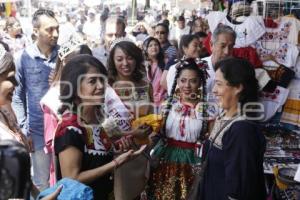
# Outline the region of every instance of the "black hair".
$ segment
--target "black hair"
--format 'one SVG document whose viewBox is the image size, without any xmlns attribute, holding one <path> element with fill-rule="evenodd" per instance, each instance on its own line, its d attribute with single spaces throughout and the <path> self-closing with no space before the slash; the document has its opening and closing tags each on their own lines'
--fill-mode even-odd
<svg viewBox="0 0 300 200">
<path fill-rule="evenodd" d="M 179 16 L 177 21 L 185 21 L 185 17 L 182 15 Z"/>
<path fill-rule="evenodd" d="M 200 79 L 202 90 L 201 99 L 200 97 L 200 102 L 203 102 L 203 110 L 202 114 L 203 120 L 203 124 L 200 135 L 200 138 L 204 138 L 204 134 L 206 134 L 208 130 L 208 123 L 207 116 L 208 118 L 207 109 L 207 105 L 204 103 L 207 102 L 206 81 L 207 77 L 207 73 L 204 69 L 200 69 L 199 65 L 194 58 L 186 58 L 188 59 L 181 60 L 177 63 L 176 67 L 177 69 L 175 74 L 175 78 L 173 82 L 170 95 L 167 100 L 166 110 L 164 114 L 163 119 L 164 125 L 163 129 L 164 133 L 166 128 L 166 123 L 168 116 L 173 104 L 173 100 L 177 84 L 177 80 L 180 76 L 183 71 L 186 70 L 194 70 L 197 74 Z"/>
<path fill-rule="evenodd" d="M 60 99 L 63 104 L 63 106 L 59 109 L 59 113 L 63 114 L 62 113 L 69 108 L 70 105 L 74 105 L 73 106 L 72 110 L 76 108 L 75 101 L 78 97 L 77 91 L 80 86 L 78 84 L 78 78 L 82 75 L 86 74 L 90 68 L 96 68 L 99 73 L 107 77 L 107 71 L 103 64 L 96 58 L 90 55 L 85 54 L 82 55 L 78 55 L 71 59 L 65 66 L 62 70 L 61 78 L 60 83 Z M 69 83 L 72 85 L 67 84 L 65 83 Z"/>
<path fill-rule="evenodd" d="M 0 75 L 4 74 L 5 73 L 10 71 L 14 71 L 15 69 L 14 59 L 11 53 L 7 52 L 5 52 L 3 57 L 2 57 L 0 61 L 1 61 L 0 64 Z"/>
<path fill-rule="evenodd" d="M 254 103 L 258 102 L 259 94 L 259 89 L 258 80 L 256 79 L 254 67 L 252 66 L 250 62 L 244 59 L 231 57 L 229 58 L 223 59 L 216 63 L 215 68 L 216 70 L 220 69 L 225 79 L 231 87 L 236 87 L 242 84 L 243 88 L 243 89 L 239 95 L 239 102 L 241 105 L 241 109 L 247 103 L 254 102 Z M 252 117 L 255 113 L 251 113 Z"/>
<path fill-rule="evenodd" d="M 181 58 L 184 56 L 184 52 L 183 48 L 185 47 L 186 49 L 190 43 L 195 39 L 199 40 L 197 39 L 199 38 L 195 35 L 187 34 L 189 35 L 183 35 L 180 40 L 179 47 L 179 58 Z"/>
<path fill-rule="evenodd" d="M 167 24 L 163 23 L 159 23 L 154 27 L 157 28 L 155 27 L 161 26 L 166 30 L 166 34 L 169 34 L 169 28 Z"/>
<path fill-rule="evenodd" d="M 125 54 L 130 56 L 134 58 L 136 66 L 133 72 L 132 76 L 132 80 L 136 82 L 141 82 L 144 77 L 145 73 L 145 69 L 143 66 L 144 59 L 143 57 L 142 50 L 136 46 L 133 42 L 125 41 L 121 41 L 116 44 L 111 50 L 109 56 L 107 64 L 108 69 L 108 73 L 109 83 L 112 84 L 116 81 L 116 78 L 118 73 L 115 64 L 114 60 L 115 50 L 119 47 Z"/>
<path fill-rule="evenodd" d="M 74 50 L 70 53 L 64 58 L 66 63 L 76 56 L 81 54 L 85 54 L 92 55 L 92 51 L 91 50 L 87 45 L 83 44 L 84 45 L 80 45 Z M 52 83 L 55 82 L 59 81 L 60 79 L 63 67 L 63 60 L 61 60 L 58 56 L 56 63 L 56 65 L 53 78 Z"/>
<path fill-rule="evenodd" d="M 40 26 L 40 19 L 39 21 L 40 16 L 44 15 L 48 17 L 56 19 L 55 18 L 55 13 L 53 11 L 46 9 L 38 9 L 33 15 L 32 19 L 32 23 L 34 28 L 39 28 Z"/>
<path fill-rule="evenodd" d="M 206 38 L 208 36 L 205 32 L 199 31 L 201 32 L 197 32 L 193 34 L 200 38 Z"/>
<path fill-rule="evenodd" d="M 148 55 L 147 50 L 151 41 L 155 41 L 158 44 L 159 48 L 159 52 L 156 59 L 158 60 L 158 67 L 163 71 L 165 67 L 164 54 L 163 50 L 160 44 L 159 40 L 153 37 L 149 37 L 144 41 L 143 46 L 143 48 L 145 59 L 148 59 Z"/>
</svg>

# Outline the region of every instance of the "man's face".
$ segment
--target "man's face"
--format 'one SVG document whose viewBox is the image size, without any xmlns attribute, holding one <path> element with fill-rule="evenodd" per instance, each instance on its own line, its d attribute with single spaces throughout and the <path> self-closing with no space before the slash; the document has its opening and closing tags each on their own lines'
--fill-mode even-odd
<svg viewBox="0 0 300 200">
<path fill-rule="evenodd" d="M 116 23 L 116 36 L 119 37 L 123 37 L 125 35 L 124 28 L 122 23 Z"/>
<path fill-rule="evenodd" d="M 212 49 L 213 65 L 220 60 L 230 56 L 232 56 L 233 48 L 235 43 L 234 39 L 231 34 L 226 33 L 222 33 L 218 35 L 217 38 L 216 42 L 212 44 Z"/>
<path fill-rule="evenodd" d="M 179 22 L 178 20 L 178 25 L 179 29 L 184 29 L 185 27 L 185 21 L 184 20 L 180 20 Z"/>
<path fill-rule="evenodd" d="M 106 23 L 106 27 L 105 40 L 105 45 L 108 49 L 109 48 L 111 44 L 116 38 L 123 37 L 124 35 L 124 31 L 122 25 L 123 24 L 119 24 L 115 22 L 116 23 Z"/>
<path fill-rule="evenodd" d="M 56 19 L 54 18 L 43 15 L 39 17 L 40 25 L 40 27 L 38 28 L 34 28 L 34 30 L 37 36 L 37 40 L 39 44 L 50 47 L 53 47 L 57 45 L 57 41 L 59 36 L 59 25 Z"/>
</svg>

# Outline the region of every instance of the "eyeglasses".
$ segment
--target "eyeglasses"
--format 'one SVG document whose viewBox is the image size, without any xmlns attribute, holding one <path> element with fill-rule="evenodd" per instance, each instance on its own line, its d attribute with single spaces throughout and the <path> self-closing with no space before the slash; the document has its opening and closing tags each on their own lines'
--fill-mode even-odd
<svg viewBox="0 0 300 200">
<path fill-rule="evenodd" d="M 155 34 L 160 35 L 158 34 L 162 34 L 162 35 L 167 33 L 164 31 L 156 31 Z"/>
</svg>

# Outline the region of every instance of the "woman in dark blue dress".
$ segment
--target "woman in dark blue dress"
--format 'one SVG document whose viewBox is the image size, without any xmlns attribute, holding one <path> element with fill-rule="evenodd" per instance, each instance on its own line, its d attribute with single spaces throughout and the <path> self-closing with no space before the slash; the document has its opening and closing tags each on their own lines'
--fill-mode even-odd
<svg viewBox="0 0 300 200">
<path fill-rule="evenodd" d="M 223 110 L 222 114 L 218 117 L 208 140 L 205 145 L 204 153 L 208 163 L 204 176 L 204 179 L 201 186 L 201 199 L 210 200 L 230 200 L 234 199 L 245 200 L 265 200 L 266 194 L 264 185 L 263 162 L 263 157 L 265 149 L 265 139 L 258 126 L 254 121 L 259 119 L 260 116 L 254 112 L 257 106 L 252 105 L 258 100 L 258 83 L 256 78 L 254 69 L 248 61 L 242 59 L 231 58 L 223 60 L 216 64 L 216 71 L 215 84 L 213 90 L 219 105 Z M 213 143 L 213 138 L 216 138 Z"/>
</svg>

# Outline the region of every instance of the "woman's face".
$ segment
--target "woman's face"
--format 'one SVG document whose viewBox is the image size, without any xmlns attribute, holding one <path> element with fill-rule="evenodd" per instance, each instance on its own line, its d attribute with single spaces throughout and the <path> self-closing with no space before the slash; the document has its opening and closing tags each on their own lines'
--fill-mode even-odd
<svg viewBox="0 0 300 200">
<path fill-rule="evenodd" d="M 198 75 L 195 70 L 186 69 L 184 70 L 183 70 L 178 78 L 177 83 L 181 97 L 186 100 L 195 100 L 199 94 L 199 88 L 201 84 L 200 83 L 200 79 L 198 76 Z"/>
<path fill-rule="evenodd" d="M 155 29 L 155 39 L 156 37 L 159 41 L 161 45 L 162 45 L 167 42 L 168 34 L 164 27 L 162 26 L 157 26 Z"/>
<path fill-rule="evenodd" d="M 213 92 L 216 98 L 220 107 L 226 110 L 230 110 L 233 106 L 237 106 L 239 97 L 239 94 L 241 90 L 240 87 L 236 87 L 232 86 L 229 85 L 227 79 L 226 81 L 221 70 L 219 68 L 216 72 L 214 88 L 213 86 Z"/>
<path fill-rule="evenodd" d="M 14 36 L 21 35 L 22 31 L 22 30 L 21 26 L 19 22 L 15 22 L 12 26 L 8 27 L 8 30 L 9 34 L 10 34 Z"/>
<path fill-rule="evenodd" d="M 153 40 L 149 43 L 147 50 L 148 57 L 153 58 L 151 57 L 156 57 L 158 55 L 159 51 L 159 43 L 158 45 L 157 41 Z"/>
<path fill-rule="evenodd" d="M 193 27 L 193 32 L 195 33 L 203 31 L 203 24 L 201 20 L 199 19 L 198 18 L 195 22 L 194 26 Z"/>
<path fill-rule="evenodd" d="M 11 103 L 14 89 L 16 84 L 15 75 L 15 71 L 13 70 L 6 72 L 0 75 L 0 105 L 2 105 Z"/>
<path fill-rule="evenodd" d="M 199 56 L 199 52 L 200 48 L 199 44 L 199 40 L 195 38 L 196 39 L 194 39 L 189 43 L 187 47 L 183 47 L 183 50 L 186 57 L 191 58 L 198 58 Z"/>
<path fill-rule="evenodd" d="M 115 66 L 119 77 L 124 78 L 130 78 L 132 75 L 136 67 L 136 63 L 135 59 L 131 56 L 126 54 L 121 48 L 117 47 L 115 50 L 114 56 L 113 57 Z"/>
<path fill-rule="evenodd" d="M 94 67 L 90 67 L 92 68 L 89 68 L 88 72 L 82 76 L 79 77 L 80 85 L 80 92 L 78 95 L 80 99 L 80 103 L 86 103 L 95 105 L 99 105 L 100 103 L 104 103 L 104 95 L 106 82 L 106 78 L 104 75 L 100 74 L 98 70 Z"/>
</svg>

